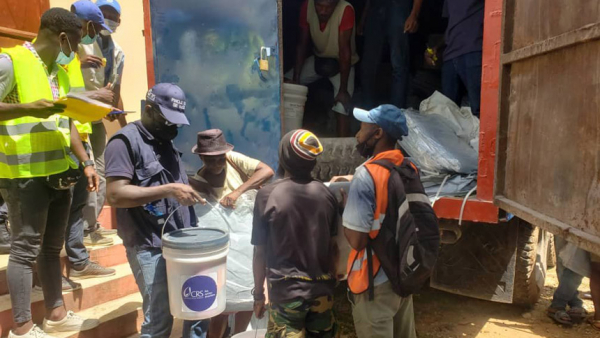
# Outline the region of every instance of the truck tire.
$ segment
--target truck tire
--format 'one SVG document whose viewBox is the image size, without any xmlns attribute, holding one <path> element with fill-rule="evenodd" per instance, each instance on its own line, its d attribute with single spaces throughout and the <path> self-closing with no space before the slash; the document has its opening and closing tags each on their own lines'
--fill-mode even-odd
<svg viewBox="0 0 600 338">
<path fill-rule="evenodd" d="M 555 268 L 557 263 L 557 254 L 555 249 L 554 236 L 555 235 L 549 234 L 548 248 L 547 251 L 547 267 L 550 268 Z"/>
<path fill-rule="evenodd" d="M 538 248 L 540 229 L 526 222 L 515 217 L 512 222 L 518 222 L 518 234 L 517 251 L 515 273 L 515 279 L 513 295 L 513 304 L 530 307 L 534 305 L 539 299 L 541 291 L 536 281 L 535 265 Z"/>
</svg>

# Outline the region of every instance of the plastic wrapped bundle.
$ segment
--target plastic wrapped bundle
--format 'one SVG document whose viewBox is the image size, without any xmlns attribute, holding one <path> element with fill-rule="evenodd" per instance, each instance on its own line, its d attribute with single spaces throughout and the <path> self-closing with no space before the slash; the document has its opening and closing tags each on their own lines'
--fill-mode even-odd
<svg viewBox="0 0 600 338">
<path fill-rule="evenodd" d="M 228 230 L 230 234 L 230 249 L 227 259 L 227 274 L 226 287 L 227 299 L 225 312 L 253 311 L 253 297 L 251 293 L 254 284 L 252 267 L 253 249 L 251 242 L 252 223 L 254 204 L 257 191 L 253 190 L 242 194 L 236 203 L 236 209 L 228 209 L 223 207 L 215 201 L 209 201 L 210 205 L 196 205 L 195 209 L 199 227 L 208 227 Z"/>
<path fill-rule="evenodd" d="M 456 132 L 446 118 L 437 114 L 421 114 L 417 111 L 413 110 L 404 110 L 406 117 L 409 130 L 409 135 L 402 140 L 400 144 L 419 168 L 427 173 L 453 173 L 470 174 L 477 171 L 478 157 L 477 151 L 470 146 L 468 141 L 458 136 Z"/>
</svg>

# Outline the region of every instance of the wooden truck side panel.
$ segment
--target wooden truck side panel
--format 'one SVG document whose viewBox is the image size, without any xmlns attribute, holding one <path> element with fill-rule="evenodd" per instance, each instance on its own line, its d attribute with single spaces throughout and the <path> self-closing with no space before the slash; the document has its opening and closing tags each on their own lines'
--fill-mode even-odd
<svg viewBox="0 0 600 338">
<path fill-rule="evenodd" d="M 600 253 L 600 8 L 597 1 L 579 0 L 556 0 L 550 5 L 547 1 L 537 0 L 520 1 L 505 0 L 504 9 L 503 40 L 501 59 L 501 79 L 495 195 L 495 202 L 501 208 L 549 231 L 581 244 L 587 250 Z"/>
</svg>

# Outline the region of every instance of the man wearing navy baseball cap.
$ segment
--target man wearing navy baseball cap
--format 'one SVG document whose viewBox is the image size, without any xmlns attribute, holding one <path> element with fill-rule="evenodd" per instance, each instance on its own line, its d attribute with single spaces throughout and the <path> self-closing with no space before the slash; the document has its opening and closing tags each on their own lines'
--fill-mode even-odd
<svg viewBox="0 0 600 338">
<path fill-rule="evenodd" d="M 193 207 L 195 203 L 206 203 L 190 185 L 181 158 L 181 154 L 174 146 L 172 141 L 177 135 L 179 126 L 190 124 L 185 114 L 186 97 L 182 89 L 173 84 L 162 83 L 156 85 L 147 92 L 145 110 L 140 121 L 136 121 L 127 125 L 114 135 L 108 143 L 105 154 L 106 162 L 107 194 L 108 203 L 117 209 L 118 234 L 123 240 L 128 260 L 143 298 L 144 321 L 141 330 L 141 338 L 162 337 L 170 337 L 174 317 L 164 308 L 169 302 L 165 262 L 162 255 L 161 234 L 163 227 L 165 233 L 184 228 L 195 227 L 197 221 Z M 186 321 L 184 325 L 184 337 L 205 337 L 209 321 Z M 177 213 L 172 217 L 168 217 L 171 212 Z"/>
<path fill-rule="evenodd" d="M 390 171 L 376 162 L 383 160 L 396 166 L 405 166 L 418 177 L 416 170 L 405 162 L 402 152 L 396 149 L 396 142 L 409 133 L 405 116 L 402 110 L 392 105 L 384 105 L 368 111 L 360 109 L 354 109 L 354 117 L 361 122 L 361 128 L 356 136 L 358 144 L 357 149 L 363 157 L 368 158 L 367 162 L 359 167 L 352 179 L 343 216 L 344 233 L 352 249 L 348 258 L 351 269 L 348 275 L 348 284 L 353 307 L 353 317 L 358 338 L 379 337 L 416 338 L 412 297 L 403 298 L 396 293 L 381 264 L 390 259 L 381 259 L 372 251 L 372 259 L 368 259 L 367 244 L 377 237 L 384 221 L 388 206 L 388 182 Z M 405 194 L 418 194 L 407 186 L 396 192 L 398 201 L 407 201 L 411 207 L 398 216 L 398 222 L 413 222 L 413 218 L 409 217 L 412 206 Z"/>
</svg>

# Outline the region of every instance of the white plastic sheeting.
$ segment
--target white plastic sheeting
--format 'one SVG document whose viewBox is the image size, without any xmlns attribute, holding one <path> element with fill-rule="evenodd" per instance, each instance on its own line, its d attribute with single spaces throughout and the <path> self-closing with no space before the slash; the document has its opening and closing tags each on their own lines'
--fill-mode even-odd
<svg viewBox="0 0 600 338">
<path fill-rule="evenodd" d="M 252 267 L 253 249 L 251 242 L 252 223 L 254 204 L 257 191 L 253 190 L 242 194 L 237 201 L 235 209 L 228 209 L 223 207 L 214 200 L 205 205 L 196 205 L 195 209 L 199 227 L 209 227 L 223 229 L 229 231 L 230 237 L 230 249 L 227 259 L 227 274 L 226 287 L 227 299 L 225 312 L 253 311 L 253 297 L 251 293 L 254 284 Z"/>
</svg>

